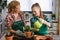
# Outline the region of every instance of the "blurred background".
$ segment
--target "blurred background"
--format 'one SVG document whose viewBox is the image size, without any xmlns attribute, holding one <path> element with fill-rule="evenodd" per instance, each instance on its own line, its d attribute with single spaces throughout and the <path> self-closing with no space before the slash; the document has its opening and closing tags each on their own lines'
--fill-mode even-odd
<svg viewBox="0 0 60 40">
<path fill-rule="evenodd" d="M 47 35 L 53 36 L 55 40 L 60 40 L 59 38 L 60 38 L 58 35 L 60 35 L 60 29 L 59 29 L 60 28 L 59 22 L 60 20 L 59 20 L 60 17 L 59 16 L 60 15 L 59 12 L 60 12 L 59 10 L 60 6 L 59 5 L 60 3 L 59 2 L 60 2 L 60 0 L 16 0 L 20 2 L 21 5 L 21 9 L 24 13 L 26 17 L 26 20 L 28 22 L 28 25 L 30 25 L 30 22 L 29 21 L 30 21 L 30 18 L 32 18 L 32 14 L 31 14 L 32 12 L 31 12 L 31 7 L 34 3 L 39 3 L 40 6 L 41 6 L 42 11 L 44 13 L 44 15 L 46 15 L 46 17 L 48 18 L 49 22 L 51 22 L 52 23 L 52 28 L 50 28 L 50 29 L 48 28 L 48 34 Z M 6 16 L 8 14 L 7 6 L 10 2 L 14 0 L 0 0 L 0 38 L 2 38 L 4 35 L 6 29 L 6 27 L 5 27 L 5 18 L 6 18 Z M 57 37 L 57 38 L 56 37 Z M 56 38 L 56 39 L 55 38 Z"/>
</svg>

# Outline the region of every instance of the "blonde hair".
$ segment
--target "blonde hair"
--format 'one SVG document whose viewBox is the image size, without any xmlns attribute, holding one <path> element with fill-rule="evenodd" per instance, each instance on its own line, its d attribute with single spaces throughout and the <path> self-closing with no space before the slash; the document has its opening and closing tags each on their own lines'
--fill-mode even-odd
<svg viewBox="0 0 60 40">
<path fill-rule="evenodd" d="M 19 5 L 21 4 L 17 1 L 11 1 L 8 5 L 8 13 L 9 13 L 13 10 L 11 9 L 15 9 L 17 5 Z"/>
<path fill-rule="evenodd" d="M 32 5 L 31 9 L 33 9 L 35 7 L 39 7 L 40 9 L 40 17 L 44 19 L 43 12 L 42 13 L 41 8 L 38 3 L 36 3 Z"/>
</svg>

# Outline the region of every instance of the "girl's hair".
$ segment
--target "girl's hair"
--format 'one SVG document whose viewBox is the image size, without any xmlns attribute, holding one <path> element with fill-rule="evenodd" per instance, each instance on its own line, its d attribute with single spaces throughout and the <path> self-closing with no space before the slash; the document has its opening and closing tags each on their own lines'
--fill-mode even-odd
<svg viewBox="0 0 60 40">
<path fill-rule="evenodd" d="M 33 9 L 35 7 L 39 7 L 40 9 L 40 17 L 44 19 L 43 12 L 42 14 L 41 8 L 38 3 L 36 3 L 32 5 L 31 9 Z"/>
<path fill-rule="evenodd" d="M 8 5 L 8 13 L 12 12 L 12 9 L 15 9 L 17 5 L 21 5 L 20 4 L 18 1 L 11 1 Z"/>
</svg>

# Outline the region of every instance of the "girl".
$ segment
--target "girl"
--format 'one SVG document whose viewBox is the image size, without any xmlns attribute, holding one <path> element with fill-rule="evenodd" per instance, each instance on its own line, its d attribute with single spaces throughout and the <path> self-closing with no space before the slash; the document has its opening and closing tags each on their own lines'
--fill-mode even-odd
<svg viewBox="0 0 60 40">
<path fill-rule="evenodd" d="M 10 27 L 10 32 L 16 34 L 20 36 L 24 36 L 23 29 L 23 25 L 24 27 L 26 23 L 24 14 L 25 13 L 21 12 L 20 7 L 20 3 L 17 1 L 11 1 L 8 5 L 8 15 L 6 17 L 6 25 L 9 29 Z"/>
<path fill-rule="evenodd" d="M 36 3 L 32 5 L 31 9 L 32 9 L 32 13 L 33 13 L 33 18 L 32 17 L 30 21 L 31 22 L 31 27 L 35 28 L 34 31 L 35 34 L 37 34 L 37 35 L 46 35 L 47 34 L 47 25 L 48 27 L 51 27 L 50 23 L 49 22 L 47 22 L 47 18 L 44 18 L 43 13 L 42 13 L 41 9 L 38 3 Z M 38 26 L 35 28 L 36 25 Z M 39 30 L 36 30 L 36 29 L 39 29 Z M 40 23 L 39 25 L 38 23 Z M 37 22 L 39 22 L 37 23 Z M 36 23 L 36 24 L 35 23 Z"/>
</svg>

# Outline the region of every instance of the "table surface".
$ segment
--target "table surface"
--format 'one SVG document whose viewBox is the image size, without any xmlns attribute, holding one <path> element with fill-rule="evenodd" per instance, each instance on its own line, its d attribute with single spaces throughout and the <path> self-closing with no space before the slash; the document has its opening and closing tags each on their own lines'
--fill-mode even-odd
<svg viewBox="0 0 60 40">
<path fill-rule="evenodd" d="M 56 35 L 47 35 L 53 37 L 54 40 L 60 40 L 60 36 Z M 5 33 L 3 37 L 2 35 L 2 38 L 0 40 L 6 40 L 5 37 Z"/>
<path fill-rule="evenodd" d="M 5 37 L 6 34 L 4 34 L 1 38 L 0 40 L 6 40 Z M 33 40 L 33 38 L 25 38 L 24 36 L 24 40 L 27 40 L 25 39 L 29 40 Z"/>
</svg>

